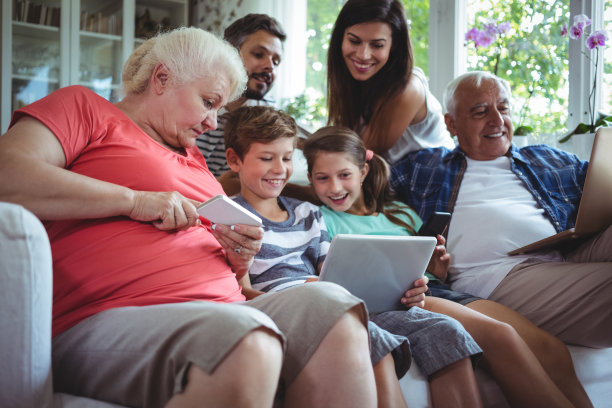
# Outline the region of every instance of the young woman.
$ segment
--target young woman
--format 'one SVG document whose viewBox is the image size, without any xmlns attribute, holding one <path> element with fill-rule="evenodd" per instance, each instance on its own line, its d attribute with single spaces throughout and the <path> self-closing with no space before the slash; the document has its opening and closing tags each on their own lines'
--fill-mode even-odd
<svg viewBox="0 0 612 408">
<path fill-rule="evenodd" d="M 448 299 L 432 296 L 426 297 L 425 309 L 451 316 L 461 322 L 483 350 L 485 363 L 497 381 L 512 406 L 573 406 L 587 407 L 592 406 L 574 371 L 569 352 L 563 343 L 553 336 L 535 326 L 525 318 L 507 307 L 490 301 L 455 292 L 435 277 L 444 279 L 450 256 L 443 250 L 444 238 L 438 235 L 440 246 L 436 248 L 437 268 L 430 271 L 430 286 Z M 389 187 L 389 169 L 384 159 L 366 148 L 356 133 L 348 129 L 339 127 L 326 127 L 315 132 L 305 143 L 304 152 L 308 165 L 309 178 L 320 201 L 324 204 L 321 208 L 330 238 L 339 233 L 400 235 L 413 234 L 420 228 L 422 222 L 416 214 L 404 204 L 393 200 Z"/>
<path fill-rule="evenodd" d="M 329 116 L 329 124 L 347 127 L 357 132 L 364 141 L 366 147 L 383 156 L 392 164 L 409 152 L 427 147 L 442 146 L 453 148 L 454 144 L 445 126 L 440 104 L 429 91 L 427 80 L 422 71 L 414 66 L 413 55 L 404 8 L 398 0 L 348 0 L 339 13 L 332 34 L 328 54 L 328 87 L 327 96 Z"/>
</svg>

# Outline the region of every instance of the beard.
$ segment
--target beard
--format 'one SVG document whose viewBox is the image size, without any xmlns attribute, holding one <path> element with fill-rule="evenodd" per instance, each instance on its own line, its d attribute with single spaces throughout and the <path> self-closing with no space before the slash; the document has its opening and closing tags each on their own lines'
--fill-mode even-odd
<svg viewBox="0 0 612 408">
<path fill-rule="evenodd" d="M 244 94 L 248 99 L 254 99 L 258 100 L 263 99 L 272 87 L 273 81 L 272 75 L 266 72 L 260 72 L 249 75 L 249 80 L 247 84 L 247 88 Z M 253 84 L 251 79 L 254 79 Z"/>
</svg>

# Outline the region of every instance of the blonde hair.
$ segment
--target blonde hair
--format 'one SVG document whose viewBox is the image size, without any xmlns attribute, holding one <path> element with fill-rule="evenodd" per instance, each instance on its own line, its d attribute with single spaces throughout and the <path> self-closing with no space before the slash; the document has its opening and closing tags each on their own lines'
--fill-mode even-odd
<svg viewBox="0 0 612 408">
<path fill-rule="evenodd" d="M 136 49 L 125 63 L 122 74 L 123 89 L 126 95 L 142 93 L 146 90 L 151 76 L 155 67 L 158 63 L 163 63 L 171 74 L 174 81 L 179 85 L 191 82 L 206 75 L 216 76 L 221 72 L 225 73 L 230 83 L 230 97 L 228 101 L 232 101 L 241 95 L 246 88 L 247 76 L 241 59 L 236 49 L 230 44 L 211 33 L 196 27 L 182 27 L 167 32 L 161 33 L 149 39 Z"/>
</svg>

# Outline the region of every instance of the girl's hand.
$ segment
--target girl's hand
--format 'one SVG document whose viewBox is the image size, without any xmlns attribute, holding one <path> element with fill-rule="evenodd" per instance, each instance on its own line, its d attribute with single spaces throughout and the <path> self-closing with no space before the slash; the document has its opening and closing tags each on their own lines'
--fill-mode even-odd
<svg viewBox="0 0 612 408">
<path fill-rule="evenodd" d="M 227 260 L 233 271 L 236 275 L 236 279 L 240 280 L 248 271 L 254 260 L 254 256 L 261 248 L 263 236 L 263 228 L 241 224 L 237 224 L 230 226 L 219 224 L 213 224 L 211 228 L 212 233 L 225 250 Z"/>
<path fill-rule="evenodd" d="M 408 308 L 415 306 L 423 308 L 425 301 L 425 294 L 428 289 L 427 284 L 429 279 L 425 276 L 422 277 L 414 282 L 414 287 L 406 291 L 404 295 L 401 299 L 401 303 Z"/>
<path fill-rule="evenodd" d="M 445 282 L 447 278 L 450 262 L 451 256 L 446 252 L 445 243 L 445 238 L 439 234 L 437 237 L 438 244 L 435 248 L 427 268 L 427 271 L 443 282 Z"/>
</svg>

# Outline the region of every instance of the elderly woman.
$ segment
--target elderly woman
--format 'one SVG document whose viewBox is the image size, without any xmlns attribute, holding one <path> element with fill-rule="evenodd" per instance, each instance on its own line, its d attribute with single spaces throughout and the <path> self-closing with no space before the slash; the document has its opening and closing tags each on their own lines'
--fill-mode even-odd
<svg viewBox="0 0 612 408">
<path fill-rule="evenodd" d="M 201 224 L 195 205 L 224 191 L 209 171 L 195 143 L 197 135 L 216 127 L 217 110 L 241 94 L 247 79 L 236 49 L 209 33 L 196 28 L 182 28 L 153 37 L 138 48 L 128 60 L 122 73 L 126 97 L 115 105 L 80 86 L 69 86 L 15 112 L 8 132 L 0 138 L 0 200 L 19 203 L 45 221 L 54 260 L 53 337 L 54 386 L 57 390 L 131 406 L 157 407 L 224 406 L 271 406 L 279 383 L 287 406 L 374 406 L 376 400 L 374 380 L 369 358 L 364 304 L 339 287 L 331 284 L 313 284 L 245 302 L 236 280 L 246 273 L 261 245 L 262 229 L 243 225 L 228 226 Z"/>
</svg>

